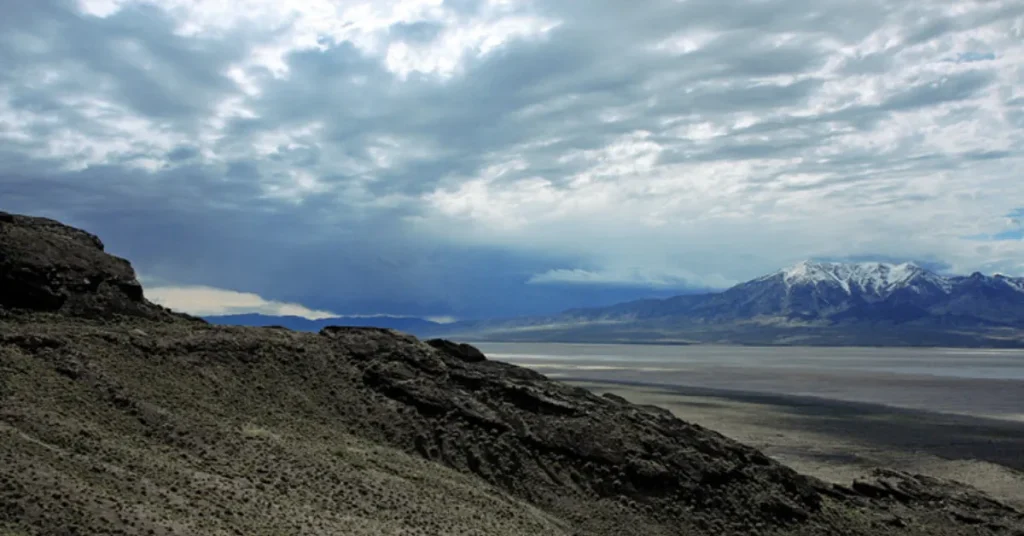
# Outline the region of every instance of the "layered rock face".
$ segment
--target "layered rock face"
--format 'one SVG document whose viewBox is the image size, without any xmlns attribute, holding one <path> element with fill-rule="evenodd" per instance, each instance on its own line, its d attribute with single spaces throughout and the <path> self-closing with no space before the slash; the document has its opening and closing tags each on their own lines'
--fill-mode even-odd
<svg viewBox="0 0 1024 536">
<path fill-rule="evenodd" d="M 97 237 L 50 220 L 0 214 L 0 393 L 0 533 L 31 534 L 527 534 L 633 535 L 752 534 L 847 535 L 894 534 L 921 535 L 1024 534 L 1024 515 L 962 485 L 884 471 L 847 486 L 830 485 L 799 474 L 752 449 L 660 410 L 555 382 L 533 371 L 489 360 L 474 347 L 440 339 L 424 342 L 389 329 L 329 327 L 316 334 L 277 329 L 212 326 L 148 303 L 128 262 L 105 254 Z"/>
</svg>

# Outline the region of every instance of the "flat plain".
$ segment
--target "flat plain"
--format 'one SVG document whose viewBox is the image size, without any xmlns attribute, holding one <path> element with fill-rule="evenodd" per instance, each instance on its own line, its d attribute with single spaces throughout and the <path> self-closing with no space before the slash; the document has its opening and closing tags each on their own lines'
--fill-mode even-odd
<svg viewBox="0 0 1024 536">
<path fill-rule="evenodd" d="M 686 421 L 697 423 L 754 447 L 801 472 L 834 482 L 848 482 L 878 466 L 960 481 L 1018 506 L 1024 505 L 1024 351 L 966 349 L 842 348 L 546 344 L 480 343 L 489 357 L 527 366 L 598 393 L 612 393 L 637 403 L 662 406 Z"/>
</svg>

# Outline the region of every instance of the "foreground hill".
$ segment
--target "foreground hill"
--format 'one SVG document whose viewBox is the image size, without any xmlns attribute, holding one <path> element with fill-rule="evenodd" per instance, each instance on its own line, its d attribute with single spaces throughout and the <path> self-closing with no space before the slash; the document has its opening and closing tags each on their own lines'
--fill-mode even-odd
<svg viewBox="0 0 1024 536">
<path fill-rule="evenodd" d="M 573 534 L 620 535 L 783 534 L 806 535 L 1020 535 L 1024 529 L 1024 514 L 962 485 L 885 471 L 845 488 L 800 475 L 756 451 L 656 408 L 637 406 L 613 396 L 600 397 L 515 366 L 489 361 L 472 347 L 434 340 L 429 343 L 386 329 L 329 327 L 316 334 L 269 328 L 214 326 L 147 302 L 127 262 L 105 254 L 97 237 L 50 221 L 0 213 L 0 534 Z"/>
<path fill-rule="evenodd" d="M 780 344 L 958 346 L 1024 347 L 1024 279 L 998 275 L 942 276 L 912 264 L 859 263 L 855 264 L 805 262 L 714 294 L 679 296 L 661 300 L 643 300 L 599 308 L 575 309 L 550 317 L 461 324 L 446 327 L 445 334 L 472 340 Z"/>
</svg>

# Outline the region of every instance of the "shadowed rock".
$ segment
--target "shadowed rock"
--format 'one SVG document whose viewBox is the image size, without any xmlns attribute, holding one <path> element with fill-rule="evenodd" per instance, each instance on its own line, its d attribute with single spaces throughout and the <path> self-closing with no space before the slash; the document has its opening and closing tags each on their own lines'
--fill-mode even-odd
<svg viewBox="0 0 1024 536">
<path fill-rule="evenodd" d="M 103 243 L 96 236 L 49 219 L 16 215 L 0 212 L 0 308 L 65 314 L 74 316 L 107 317 L 114 315 L 126 315 L 158 319 L 172 316 L 168 311 L 145 300 L 142 287 L 128 261 L 105 253 Z"/>
<path fill-rule="evenodd" d="M 443 339 L 431 339 L 426 341 L 427 344 L 451 356 L 466 362 L 480 362 L 486 360 L 485 356 L 480 350 L 473 346 L 465 343 L 458 343 Z"/>
</svg>

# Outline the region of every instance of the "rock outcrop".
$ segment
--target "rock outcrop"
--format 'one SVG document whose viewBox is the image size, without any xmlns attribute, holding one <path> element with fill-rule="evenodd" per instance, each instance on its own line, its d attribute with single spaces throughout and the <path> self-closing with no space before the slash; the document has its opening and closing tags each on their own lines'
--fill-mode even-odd
<svg viewBox="0 0 1024 536">
<path fill-rule="evenodd" d="M 20 534 L 531 534 L 639 535 L 728 534 L 861 535 L 880 534 L 930 535 L 1023 534 L 1024 515 L 962 485 L 885 471 L 844 488 L 803 476 L 752 449 L 659 410 L 552 381 L 533 371 L 490 360 L 472 346 L 437 339 L 426 343 L 390 329 L 329 327 L 316 334 L 279 329 L 214 326 L 177 316 L 146 302 L 128 263 L 105 254 L 97 238 L 48 220 L 5 215 L 0 223 L 0 301 L 9 314 L 0 320 L 0 529 Z"/>
<path fill-rule="evenodd" d="M 486 360 L 486 356 L 478 349 L 471 345 L 464 343 L 458 343 L 443 339 L 431 339 L 426 341 L 427 344 L 442 352 L 466 362 L 480 362 Z"/>
<path fill-rule="evenodd" d="M 15 215 L 0 211 L 0 309 L 27 311 L 51 312 L 95 318 L 118 314 L 155 319 L 167 319 L 176 315 L 145 300 L 142 287 L 128 261 L 105 253 L 103 241 L 90 233 L 64 225 L 52 219 Z"/>
</svg>

